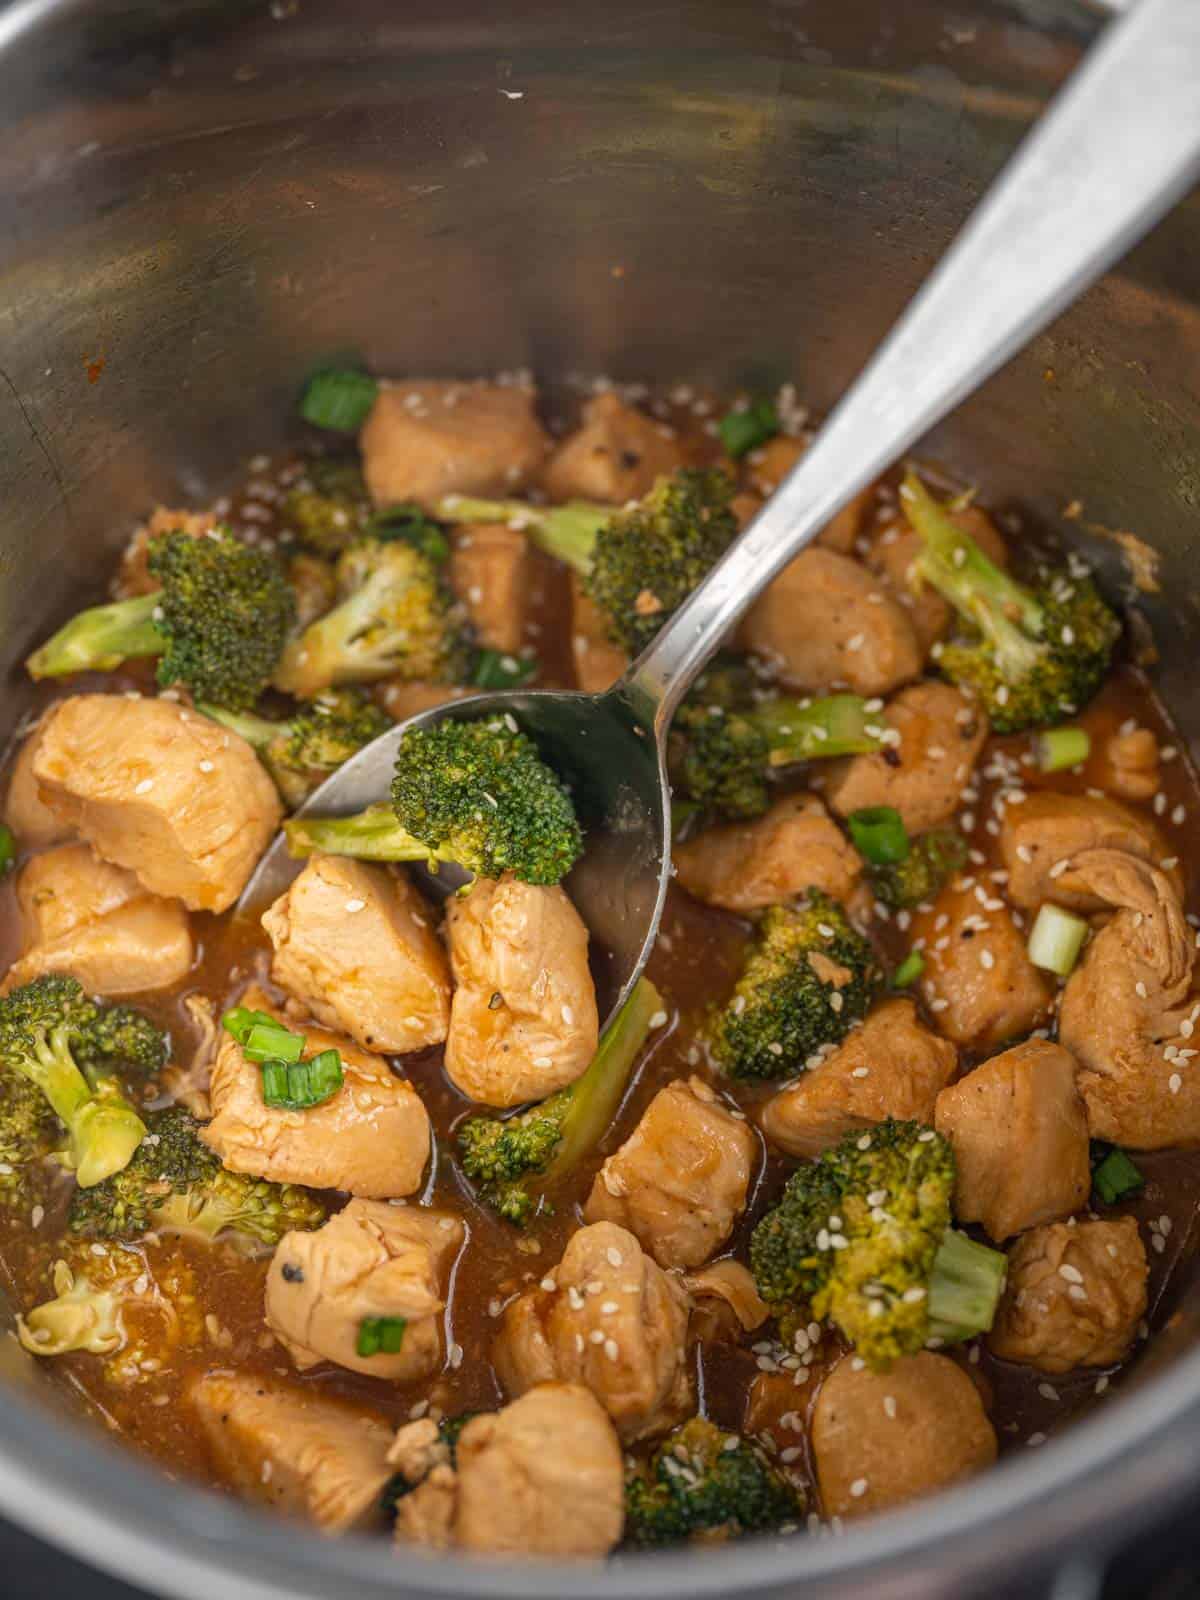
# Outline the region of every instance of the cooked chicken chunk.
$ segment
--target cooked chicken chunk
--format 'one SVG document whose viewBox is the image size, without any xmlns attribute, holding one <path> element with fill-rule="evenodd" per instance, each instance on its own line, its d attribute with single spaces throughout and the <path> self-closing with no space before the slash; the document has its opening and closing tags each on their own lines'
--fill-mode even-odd
<svg viewBox="0 0 1200 1600">
<path fill-rule="evenodd" d="M 265 1294 L 266 1321 L 302 1372 L 324 1360 L 390 1382 L 409 1382 L 427 1378 L 440 1367 L 444 1356 L 442 1319 L 452 1265 L 465 1239 L 464 1223 L 450 1212 L 355 1199 L 317 1231 L 289 1233 L 280 1241 L 268 1272 Z M 400 1318 L 405 1323 L 399 1352 L 360 1355 L 358 1347 L 363 1322 L 372 1318 Z"/>
<path fill-rule="evenodd" d="M 463 698 L 477 691 L 458 686 L 417 682 L 401 679 L 388 679 L 375 684 L 373 688 L 374 697 L 396 722 L 402 722 L 420 713 Z"/>
<path fill-rule="evenodd" d="M 623 650 L 609 639 L 604 615 L 585 592 L 578 575 L 573 573 L 570 578 L 572 611 L 571 626 L 571 646 L 576 681 L 579 688 L 588 693 L 602 693 L 620 678 L 630 663 Z"/>
<path fill-rule="evenodd" d="M 32 858 L 22 869 L 16 886 L 23 933 L 21 954 L 5 978 L 5 988 L 15 987 L 47 972 L 71 973 L 90 994 L 111 998 L 168 988 L 181 980 L 193 965 L 194 949 L 187 914 L 180 902 L 148 894 L 133 874 L 99 859 L 87 843 L 62 844 Z"/>
<path fill-rule="evenodd" d="M 131 870 L 151 893 L 180 898 L 190 910 L 224 911 L 236 900 L 281 820 L 282 810 L 275 787 L 248 742 L 170 699 L 84 693 L 58 702 L 46 715 L 33 771 L 41 793 L 51 810 L 92 845 L 100 857 Z"/>
<path fill-rule="evenodd" d="M 71 837 L 72 829 L 42 800 L 34 773 L 34 765 L 42 740 L 42 727 L 39 723 L 24 739 L 14 761 L 8 788 L 4 812 L 5 820 L 22 847 L 37 848 L 57 843 Z"/>
<path fill-rule="evenodd" d="M 524 645 L 534 553 L 524 533 L 502 524 L 477 524 L 456 530 L 452 535 L 448 577 L 451 588 L 465 606 L 477 645 L 482 647 L 516 655 Z"/>
<path fill-rule="evenodd" d="M 445 1072 L 465 1095 L 482 1104 L 503 1108 L 542 1098 L 574 1081 L 586 1070 L 597 1047 L 599 1024 L 594 987 L 588 964 L 586 927 L 561 888 L 527 885 L 507 875 L 499 881 L 477 880 L 467 893 L 448 902 L 446 926 L 455 983 L 445 1055 Z"/>
<path fill-rule="evenodd" d="M 1078 1086 L 1085 1102 L 1091 1136 L 1142 1149 L 1200 1145 L 1200 1077 L 1193 1064 L 1197 1046 L 1193 1031 L 1200 1007 L 1188 1004 L 1196 947 L 1172 883 L 1163 872 L 1120 850 L 1095 850 L 1075 857 L 1069 870 L 1056 880 L 1056 889 L 1091 896 L 1117 912 L 1091 941 L 1066 985 L 1060 1006 L 1059 1038 L 1079 1063 Z"/>
<path fill-rule="evenodd" d="M 741 646 L 772 663 L 788 683 L 801 690 L 824 691 L 843 684 L 859 694 L 876 695 L 891 691 L 919 674 L 922 658 L 913 628 L 906 614 L 875 577 L 858 562 L 829 549 L 810 547 L 788 564 L 748 612 L 740 629 Z"/>
<path fill-rule="evenodd" d="M 674 857 L 680 883 L 697 899 L 744 915 L 817 889 L 842 902 L 849 899 L 862 875 L 862 860 L 816 796 L 800 793 L 781 796 L 762 817 L 746 823 L 732 823 L 705 830 L 700 836 L 675 848 Z"/>
<path fill-rule="evenodd" d="M 159 583 L 150 575 L 148 563 L 150 541 L 161 534 L 180 531 L 194 537 L 200 537 L 218 527 L 221 520 L 212 509 L 193 512 L 158 506 L 146 522 L 137 528 L 125 548 L 114 585 L 114 592 L 119 599 L 155 592 Z"/>
<path fill-rule="evenodd" d="M 533 391 L 520 387 L 449 381 L 425 380 L 383 385 L 359 436 L 364 474 L 371 497 L 380 507 L 412 500 L 433 511 L 441 497 L 454 493 L 473 495 L 513 494 L 532 479 L 544 460 L 550 442 L 535 415 Z"/>
<path fill-rule="evenodd" d="M 404 873 L 342 857 L 314 855 L 286 892 L 261 917 L 275 951 L 270 974 L 276 983 L 300 1000 L 320 1022 L 347 1033 L 366 1050 L 399 1055 L 444 1041 L 450 1012 L 450 975 L 445 953 L 432 927 L 434 914 Z"/>
<path fill-rule="evenodd" d="M 1013 905 L 1034 910 L 1048 899 L 1069 909 L 1089 913 L 1104 909 L 1104 904 L 1096 895 L 1066 888 L 1062 882 L 1063 864 L 1091 849 L 1120 850 L 1154 864 L 1168 856 L 1167 843 L 1151 819 L 1103 796 L 1044 791 L 1028 794 L 1022 803 L 1006 806 L 999 838 L 1003 863 L 1009 874 L 1006 893 Z M 1178 872 L 1171 875 L 1178 887 Z"/>
<path fill-rule="evenodd" d="M 761 1109 L 758 1119 L 769 1142 L 794 1157 L 814 1157 L 853 1130 L 868 1128 L 890 1117 L 931 1123 L 937 1097 L 956 1072 L 956 1046 L 924 1028 L 910 999 L 891 999 L 876 1007 L 833 1054 L 775 1094 Z"/>
<path fill-rule="evenodd" d="M 953 1145 L 957 1169 L 953 1214 L 960 1222 L 979 1222 L 997 1243 L 1023 1230 L 1068 1217 L 1085 1206 L 1091 1187 L 1088 1130 L 1084 1106 L 1075 1085 L 1075 1062 L 1065 1048 L 1045 1040 L 1032 1039 L 991 1058 L 937 1096 L 935 1126 Z"/>
<path fill-rule="evenodd" d="M 439 1462 L 416 1488 L 397 1503 L 397 1539 L 484 1554 L 520 1557 L 600 1557 L 620 1540 L 624 1518 L 624 1466 L 619 1442 L 607 1415 L 588 1389 L 578 1384 L 548 1383 L 536 1386 L 500 1411 L 476 1416 L 461 1430 L 454 1469 Z M 400 1437 L 422 1424 L 413 1424 Z"/>
<path fill-rule="evenodd" d="M 191 1382 L 185 1398 L 200 1421 L 216 1466 L 241 1495 L 284 1514 L 311 1520 L 322 1533 L 337 1534 L 382 1522 L 382 1491 L 391 1473 L 387 1458 L 392 1429 L 363 1408 L 315 1393 L 311 1388 L 250 1373 L 212 1372 Z"/>
<path fill-rule="evenodd" d="M 223 1037 L 212 1075 L 210 1090 L 213 1117 L 201 1136 L 231 1170 L 316 1188 L 334 1188 L 371 1199 L 408 1196 L 418 1188 L 430 1157 L 430 1124 L 423 1103 L 411 1085 L 394 1074 L 383 1059 L 360 1050 L 348 1040 L 305 1023 L 306 1058 L 330 1047 L 339 1050 L 344 1074 L 344 1085 L 327 1101 L 300 1112 L 268 1106 L 261 1095 L 261 1068 L 247 1059 L 231 1036 Z M 252 988 L 242 998 L 243 1005 L 283 1017 L 262 992 Z"/>
<path fill-rule="evenodd" d="M 912 564 L 921 551 L 924 542 L 901 515 L 879 524 L 871 534 L 869 546 L 864 558 L 867 566 L 885 580 L 890 590 L 910 616 L 924 654 L 949 631 L 953 613 L 948 603 L 929 584 L 914 584 Z M 1002 567 L 1007 566 L 1007 550 L 1003 539 L 989 516 L 977 507 L 969 506 L 953 514 L 953 519 L 980 547 L 993 562 Z"/>
<path fill-rule="evenodd" d="M 493 1364 L 508 1394 L 520 1395 L 539 1383 L 560 1381 L 585 1384 L 609 1413 L 624 1444 L 664 1432 L 694 1411 L 694 1386 L 686 1357 L 690 1297 L 678 1278 L 663 1272 L 642 1250 L 634 1235 L 613 1223 L 601 1222 L 582 1228 L 571 1237 L 561 1261 L 551 1274 L 555 1288 L 529 1288 L 507 1307 L 493 1353 Z"/>
<path fill-rule="evenodd" d="M 923 996 L 932 1010 L 938 1030 L 959 1045 L 974 1050 L 987 1050 L 1031 1031 L 1046 1020 L 1054 994 L 1050 982 L 1029 960 L 1025 939 L 1004 902 L 971 876 L 960 876 L 944 889 L 931 908 L 915 914 L 911 931 L 914 942 L 922 939 L 925 968 L 920 982 Z"/>
<path fill-rule="evenodd" d="M 545 468 L 542 481 L 546 493 L 555 501 L 575 499 L 607 502 L 618 506 L 647 494 L 659 476 L 669 475 L 685 464 L 683 450 L 673 429 L 624 403 L 613 393 L 606 391 L 584 405 L 582 425 L 556 448 Z"/>
<path fill-rule="evenodd" d="M 1105 1367 L 1125 1357 L 1147 1308 L 1148 1264 L 1135 1219 L 1127 1216 L 1112 1220 L 1057 1223 L 1026 1232 L 1010 1250 L 1007 1283 L 988 1342 L 994 1356 L 1058 1375 L 1082 1366 Z"/>
<path fill-rule="evenodd" d="M 928 680 L 903 689 L 887 706 L 886 722 L 899 736 L 899 742 L 873 754 L 865 754 L 829 763 L 825 794 L 833 811 L 843 817 L 860 808 L 885 805 L 898 810 L 909 834 L 921 833 L 954 817 L 988 733 L 987 719 L 979 705 L 948 684 Z"/>
<path fill-rule="evenodd" d="M 1127 732 L 1121 731 L 1107 739 L 1102 751 L 1103 760 L 1099 780 L 1103 787 L 1128 801 L 1149 801 L 1157 794 L 1160 784 L 1160 755 L 1157 738 L 1150 728 L 1138 727 Z"/>
<path fill-rule="evenodd" d="M 630 1137 L 606 1160 L 597 1175 L 583 1213 L 587 1223 L 613 1222 L 629 1229 L 659 1265 L 666 1268 L 693 1267 L 707 1260 L 728 1238 L 745 1204 L 757 1153 L 755 1137 L 744 1119 L 732 1113 L 701 1078 L 672 1082 L 652 1099 Z"/>
<path fill-rule="evenodd" d="M 899 1360 L 888 1373 L 875 1373 L 848 1356 L 841 1360 L 822 1384 L 812 1415 L 812 1441 L 821 1498 L 826 1516 L 859 1517 L 899 1506 L 969 1477 L 996 1460 L 997 1441 L 974 1382 L 954 1361 L 945 1356 L 925 1352 Z"/>
<path fill-rule="evenodd" d="M 749 481 L 756 494 L 768 499 L 806 451 L 807 445 L 804 440 L 780 434 L 748 456 Z M 873 488 L 869 487 L 858 494 L 820 531 L 815 542 L 819 545 L 845 555 L 851 553 L 862 522 L 873 498 Z"/>
</svg>

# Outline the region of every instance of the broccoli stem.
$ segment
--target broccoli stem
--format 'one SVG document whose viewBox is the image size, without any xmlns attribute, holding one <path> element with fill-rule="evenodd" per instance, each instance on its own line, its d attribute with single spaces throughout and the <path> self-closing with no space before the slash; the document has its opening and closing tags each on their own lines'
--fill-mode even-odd
<svg viewBox="0 0 1200 1600">
<path fill-rule="evenodd" d="M 284 828 L 289 854 L 297 858 L 304 858 L 316 852 L 380 861 L 419 861 L 434 862 L 441 858 L 400 825 L 390 803 L 378 803 L 350 817 L 294 817 L 285 822 Z"/>
<path fill-rule="evenodd" d="M 781 766 L 796 762 L 873 752 L 881 748 L 881 735 L 884 729 L 882 713 L 867 713 L 864 699 L 850 694 L 836 694 L 806 704 L 787 698 L 771 699 L 748 713 L 748 718 L 763 734 L 769 745 L 769 766 Z"/>
<path fill-rule="evenodd" d="M 80 1187 L 92 1187 L 125 1167 L 144 1136 L 146 1128 L 136 1113 L 106 1080 L 94 1091 L 76 1064 L 70 1050 L 65 1027 L 37 1040 L 27 1071 L 69 1132 L 72 1164 Z"/>
<path fill-rule="evenodd" d="M 242 737 L 257 752 L 263 752 L 280 734 L 285 735 L 291 730 L 288 722 L 277 723 L 250 713 L 229 711 L 207 703 L 198 703 L 196 709 L 206 716 Z"/>
<path fill-rule="evenodd" d="M 90 670 L 101 671 L 115 670 L 125 660 L 162 655 L 167 645 L 154 619 L 160 603 L 157 592 L 83 610 L 70 620 L 28 658 L 27 669 L 35 679 L 57 677 Z"/>
<path fill-rule="evenodd" d="M 503 523 L 527 532 L 532 541 L 547 553 L 586 576 L 591 567 L 591 556 L 597 533 L 614 516 L 614 508 L 583 501 L 571 501 L 556 507 L 541 507 L 517 500 L 490 500 L 450 494 L 438 502 L 438 518 L 453 523 Z"/>
<path fill-rule="evenodd" d="M 958 1230 L 947 1228 L 936 1256 L 930 1280 L 928 1300 L 930 1335 L 950 1344 L 968 1339 L 991 1328 L 1005 1280 L 1008 1259 L 1004 1253 L 977 1243 Z"/>
</svg>

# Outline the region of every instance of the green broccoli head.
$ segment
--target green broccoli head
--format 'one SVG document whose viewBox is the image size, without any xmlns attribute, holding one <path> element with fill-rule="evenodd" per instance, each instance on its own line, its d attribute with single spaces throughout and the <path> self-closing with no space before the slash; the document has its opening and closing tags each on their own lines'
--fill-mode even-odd
<svg viewBox="0 0 1200 1600">
<path fill-rule="evenodd" d="M 909 852 L 904 861 L 868 867 L 868 880 L 876 898 L 891 909 L 906 909 L 933 899 L 968 859 L 968 842 L 952 827 L 933 829 L 910 840 Z"/>
<path fill-rule="evenodd" d="M 294 532 L 299 543 L 314 554 L 327 558 L 336 557 L 363 532 L 370 513 L 370 501 L 358 460 L 341 457 L 316 458 L 306 465 L 304 477 L 286 494 L 281 509 L 286 526 Z"/>
<path fill-rule="evenodd" d="M 569 1102 L 569 1090 L 562 1090 L 537 1106 L 509 1119 L 479 1116 L 468 1118 L 456 1132 L 461 1169 L 475 1186 L 479 1198 L 509 1222 L 523 1227 L 536 1208 L 536 1198 L 523 1181 L 543 1171 L 556 1151 L 562 1135 L 562 1118 Z"/>
<path fill-rule="evenodd" d="M 170 1049 L 169 1035 L 148 1017 L 128 1005 L 106 1005 L 83 998 L 72 1010 L 70 1038 L 72 1052 L 78 1064 L 93 1079 L 100 1073 L 113 1073 L 131 1080 L 145 1080 L 159 1072 L 167 1062 Z"/>
<path fill-rule="evenodd" d="M 275 722 L 248 713 L 230 714 L 208 705 L 200 709 L 247 740 L 255 748 L 289 808 L 297 809 L 331 772 L 393 726 L 392 721 L 364 689 L 348 688 L 328 691 L 301 705 L 289 720 Z"/>
<path fill-rule="evenodd" d="M 647 1465 L 635 1467 L 626 1478 L 626 1540 L 639 1547 L 658 1546 L 699 1538 L 708 1541 L 776 1530 L 803 1519 L 805 1505 L 796 1488 L 773 1465 L 761 1447 L 740 1434 L 726 1432 L 707 1419 L 696 1417 L 677 1428 L 655 1449 Z"/>
<path fill-rule="evenodd" d="M 43 1161 L 58 1149 L 62 1140 L 60 1124 L 44 1095 L 32 1081 L 18 1073 L 0 1070 L 0 1206 L 8 1208 L 23 1206 L 33 1198 L 35 1179 Z"/>
<path fill-rule="evenodd" d="M 841 905 L 814 889 L 802 905 L 769 907 L 751 944 L 731 1000 L 713 1017 L 708 1030 L 713 1057 L 724 1072 L 735 1079 L 771 1079 L 795 1073 L 817 1052 L 840 1041 L 855 1022 L 861 1020 L 882 983 L 882 973 L 869 940 L 855 930 Z"/>
</svg>

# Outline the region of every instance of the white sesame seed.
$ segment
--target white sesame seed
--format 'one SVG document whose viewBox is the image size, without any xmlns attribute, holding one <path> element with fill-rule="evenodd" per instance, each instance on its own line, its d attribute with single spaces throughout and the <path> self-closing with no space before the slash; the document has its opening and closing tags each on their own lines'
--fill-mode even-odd
<svg viewBox="0 0 1200 1600">
<path fill-rule="evenodd" d="M 656 1029 L 665 1026 L 668 1020 L 668 1015 L 666 1011 L 662 1010 L 657 1010 L 649 1019 L 649 1027 Z"/>
<path fill-rule="evenodd" d="M 852 1498 L 861 1498 L 867 1493 L 869 1486 L 868 1479 L 860 1477 L 852 1482 L 849 1487 L 849 1492 Z"/>
<path fill-rule="evenodd" d="M 365 900 L 358 898 L 353 898 L 346 901 L 344 905 L 344 910 L 348 913 L 356 913 L 365 909 L 366 904 Z"/>
<path fill-rule="evenodd" d="M 152 778 L 147 777 L 136 784 L 133 792 L 136 795 L 141 795 L 149 792 L 153 788 L 154 783 Z"/>
</svg>

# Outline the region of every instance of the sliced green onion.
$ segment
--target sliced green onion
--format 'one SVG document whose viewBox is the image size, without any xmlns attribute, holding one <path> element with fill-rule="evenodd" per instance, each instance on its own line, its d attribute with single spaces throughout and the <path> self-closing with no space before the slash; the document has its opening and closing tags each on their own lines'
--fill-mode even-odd
<svg viewBox="0 0 1200 1600">
<path fill-rule="evenodd" d="M 920 977 L 925 969 L 925 960 L 921 951 L 915 950 L 909 952 L 894 973 L 892 979 L 892 987 L 899 989 L 908 987 Z"/>
<path fill-rule="evenodd" d="M 744 409 L 729 412 L 719 422 L 719 431 L 723 445 L 730 456 L 737 459 L 771 439 L 780 431 L 780 422 L 774 405 L 769 399 L 760 399 Z"/>
<path fill-rule="evenodd" d="M 379 1354 L 398 1354 L 402 1348 L 407 1322 L 406 1318 L 381 1316 L 364 1318 L 359 1325 L 355 1352 L 361 1357 L 369 1357 Z"/>
<path fill-rule="evenodd" d="M 1051 773 L 1072 768 L 1086 761 L 1090 751 L 1090 736 L 1086 730 L 1078 727 L 1061 727 L 1043 731 L 1034 739 L 1034 753 L 1038 768 L 1042 773 Z"/>
<path fill-rule="evenodd" d="M 242 1046 L 243 1052 L 250 1061 L 257 1062 L 276 1059 L 290 1064 L 299 1061 L 303 1053 L 305 1041 L 303 1036 L 294 1033 L 276 1022 L 268 1024 L 256 1023 L 249 1031 Z"/>
<path fill-rule="evenodd" d="M 1112 1147 L 1104 1158 L 1094 1169 L 1092 1175 L 1093 1190 L 1104 1204 L 1110 1205 L 1143 1187 L 1145 1181 L 1143 1175 L 1125 1151 L 1119 1147 Z"/>
<path fill-rule="evenodd" d="M 1027 947 L 1029 958 L 1034 965 L 1062 977 L 1067 977 L 1074 968 L 1088 931 L 1088 925 L 1085 920 L 1051 903 L 1045 903 L 1040 907 L 1029 937 Z"/>
<path fill-rule="evenodd" d="M 368 519 L 365 529 L 369 536 L 384 542 L 402 540 L 412 545 L 434 561 L 440 563 L 446 561 L 450 554 L 450 543 L 442 528 L 426 516 L 421 507 L 413 503 L 401 503 L 373 513 Z"/>
<path fill-rule="evenodd" d="M 536 657 L 518 657 L 508 653 L 489 649 L 483 649 L 478 652 L 472 677 L 472 685 L 484 689 L 503 689 L 516 687 L 525 682 L 537 672 L 539 663 Z"/>
<path fill-rule="evenodd" d="M 6 875 L 14 866 L 17 855 L 18 849 L 14 834 L 8 826 L 0 824 L 0 876 Z"/>
<path fill-rule="evenodd" d="M 270 1014 L 237 1005 L 222 1016 L 222 1025 L 240 1045 L 244 1045 L 252 1029 L 258 1026 L 277 1029 L 281 1025 Z"/>
<path fill-rule="evenodd" d="M 378 393 L 378 382 L 364 372 L 349 370 L 328 370 L 315 374 L 308 382 L 299 407 L 301 416 L 310 423 L 322 429 L 345 433 L 357 432 L 372 408 Z"/>
<path fill-rule="evenodd" d="M 288 1062 L 272 1058 L 261 1063 L 263 1101 L 267 1104 L 278 1109 L 307 1110 L 326 1101 L 342 1087 L 344 1076 L 340 1055 L 336 1049 L 328 1049 L 304 1061 Z"/>
<path fill-rule="evenodd" d="M 909 854 L 910 842 L 900 814 L 895 808 L 884 806 L 862 808 L 850 814 L 847 823 L 853 842 L 860 853 L 870 864 L 880 866 L 904 862 Z"/>
</svg>

